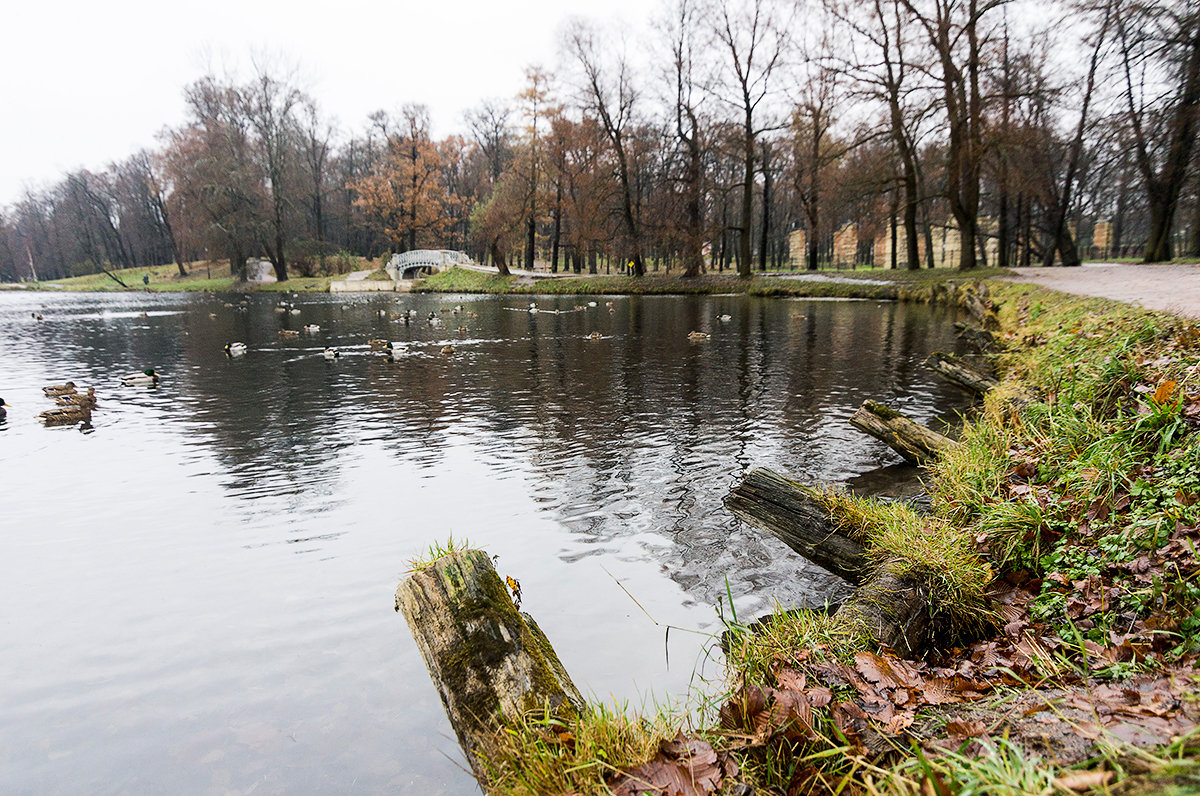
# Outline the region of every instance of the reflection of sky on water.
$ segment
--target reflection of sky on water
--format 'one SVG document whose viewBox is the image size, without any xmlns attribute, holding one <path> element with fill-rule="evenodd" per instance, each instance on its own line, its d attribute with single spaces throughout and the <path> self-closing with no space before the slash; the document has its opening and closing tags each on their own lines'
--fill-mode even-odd
<svg viewBox="0 0 1200 796">
<path fill-rule="evenodd" d="M 701 637 L 672 632 L 667 666 L 663 634 L 624 590 L 660 623 L 712 630 L 727 581 L 742 616 L 767 611 L 772 602 L 821 602 L 836 585 L 781 545 L 735 522 L 720 499 L 748 467 L 769 465 L 808 480 L 843 482 L 895 457 L 847 427 L 848 414 L 866 397 L 885 400 L 926 421 L 963 403 L 918 366 L 929 350 L 953 346 L 948 319 L 925 307 L 875 303 L 772 301 L 739 296 L 614 298 L 576 312 L 583 299 L 539 297 L 537 314 L 519 297 L 298 296 L 299 316 L 274 312 L 277 296 L 251 295 L 246 312 L 217 297 L 135 294 L 0 294 L 0 394 L 14 407 L 0 427 L 6 501 L 0 524 L 0 597 L 9 608 L 0 673 L 8 685 L 0 726 L 0 790 L 341 792 L 389 789 L 471 793 L 473 785 L 445 754 L 456 755 L 442 710 L 390 595 L 412 559 L 432 542 L 464 537 L 498 555 L 500 571 L 520 578 L 526 601 L 584 691 L 633 699 L 682 694 L 703 653 Z M 42 428 L 32 418 L 49 405 L 39 387 L 68 379 L 98 388 L 94 433 Z M 118 377 L 152 365 L 165 375 L 158 389 L 122 388 Z M 391 339 L 402 353 L 394 362 L 367 349 L 368 338 Z M 230 361 L 221 351 L 233 339 L 248 343 L 249 354 Z M 277 333 L 311 323 L 321 331 L 290 339 Z M 409 327 L 389 317 L 411 307 L 419 314 Z M 327 344 L 344 353 L 335 363 L 319 356 Z M 712 335 L 700 344 L 686 339 L 693 329 Z"/>
</svg>

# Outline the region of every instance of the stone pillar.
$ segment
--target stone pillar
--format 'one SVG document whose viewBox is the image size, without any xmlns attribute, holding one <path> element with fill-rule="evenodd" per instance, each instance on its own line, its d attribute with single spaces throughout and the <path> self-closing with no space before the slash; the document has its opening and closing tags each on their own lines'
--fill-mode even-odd
<svg viewBox="0 0 1200 796">
<path fill-rule="evenodd" d="M 793 270 L 804 270 L 806 266 L 806 232 L 802 229 L 798 229 L 791 232 L 789 236 L 789 255 L 790 265 Z"/>
<path fill-rule="evenodd" d="M 1098 221 L 1094 227 L 1092 245 L 1094 256 L 1104 259 L 1106 259 L 1110 256 L 1111 234 L 1111 223 L 1108 221 Z"/>
<path fill-rule="evenodd" d="M 857 257 L 858 230 L 856 224 L 845 224 L 834 234 L 833 257 L 834 266 L 839 267 L 846 264 L 852 266 L 856 263 Z"/>
<path fill-rule="evenodd" d="M 873 247 L 873 256 L 874 266 L 878 268 L 891 268 L 892 246 L 891 231 L 887 228 L 876 237 Z"/>
</svg>

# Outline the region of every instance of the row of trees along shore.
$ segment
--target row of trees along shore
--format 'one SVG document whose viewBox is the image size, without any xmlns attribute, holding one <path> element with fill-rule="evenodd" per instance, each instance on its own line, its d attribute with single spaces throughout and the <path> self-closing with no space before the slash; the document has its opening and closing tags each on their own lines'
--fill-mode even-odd
<svg viewBox="0 0 1200 796">
<path fill-rule="evenodd" d="M 98 270 L 227 258 L 244 275 L 248 257 L 269 258 L 279 279 L 336 271 L 358 257 L 429 247 L 464 250 L 504 271 L 513 264 L 592 272 L 617 265 L 689 276 L 716 271 L 860 263 L 894 267 L 1077 264 L 1083 256 L 1139 256 L 1151 262 L 1200 253 L 1200 172 L 1195 145 L 1200 88 L 1200 5 L 1182 0 L 811 0 L 800 5 L 773 0 L 666 0 L 636 46 L 631 37 L 583 20 L 565 25 L 557 70 L 530 67 L 512 99 L 483 101 L 463 115 L 463 134 L 434 139 L 427 108 L 413 104 L 374 113 L 358 130 L 341 130 L 287 70 L 259 65 L 248 79 L 206 76 L 185 88 L 187 120 L 161 133 L 159 146 L 96 171 L 81 169 L 0 209 L 0 280 L 49 279 Z"/>
</svg>

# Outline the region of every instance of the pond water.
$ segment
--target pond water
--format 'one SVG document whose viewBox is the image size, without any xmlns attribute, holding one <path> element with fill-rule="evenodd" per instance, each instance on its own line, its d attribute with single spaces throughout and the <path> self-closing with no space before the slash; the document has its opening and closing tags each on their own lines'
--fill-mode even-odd
<svg viewBox="0 0 1200 796">
<path fill-rule="evenodd" d="M 810 481 L 843 483 L 899 458 L 845 422 L 865 397 L 884 400 L 927 422 L 952 418 L 967 400 L 919 366 L 930 350 L 955 348 L 950 315 L 932 307 L 871 302 L 760 299 L 738 296 L 609 298 L 549 297 L 506 297 L 391 295 L 296 297 L 299 314 L 275 312 L 279 296 L 0 293 L 0 394 L 12 407 L 0 425 L 0 605 L 0 793 L 475 793 L 475 788 L 393 595 L 415 555 L 452 535 L 494 553 L 500 573 L 520 579 L 525 601 L 584 693 L 634 704 L 684 695 L 693 680 L 722 676 L 705 635 L 664 631 L 664 624 L 716 633 L 718 600 L 730 590 L 740 617 L 768 612 L 773 604 L 821 603 L 841 588 L 831 577 L 727 514 L 720 499 L 748 468 L 767 465 Z M 96 388 L 100 403 L 90 427 L 43 428 L 35 416 L 52 405 L 40 387 L 69 380 Z M 120 375 L 153 366 L 164 376 L 157 389 L 121 387 Z M 394 339 L 400 354 L 395 362 L 368 349 L 368 338 Z M 282 339 L 278 331 L 319 324 L 317 333 Z M 250 353 L 228 360 L 222 346 L 237 339 Z M 417 315 L 409 327 L 390 317 L 411 310 Z M 340 347 L 338 361 L 322 358 L 325 345 Z M 712 334 L 705 342 L 688 341 L 693 329 Z"/>
</svg>

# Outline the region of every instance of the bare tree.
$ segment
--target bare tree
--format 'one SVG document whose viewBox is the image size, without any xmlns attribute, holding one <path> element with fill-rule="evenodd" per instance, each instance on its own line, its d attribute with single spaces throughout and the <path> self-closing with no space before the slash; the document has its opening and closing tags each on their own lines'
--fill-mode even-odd
<svg viewBox="0 0 1200 796">
<path fill-rule="evenodd" d="M 825 180 L 828 171 L 845 153 L 845 146 L 833 138 L 832 129 L 835 122 L 834 109 L 837 104 L 839 72 L 825 63 L 813 62 L 814 68 L 807 81 L 802 84 L 792 120 L 792 136 L 795 192 L 806 222 L 806 269 L 814 271 L 818 269 L 820 236 L 825 233 L 826 223 L 823 218 L 822 205 L 826 190 Z"/>
<path fill-rule="evenodd" d="M 288 277 L 286 248 L 289 235 L 289 217 L 294 205 L 289 182 L 294 164 L 296 131 L 296 113 L 308 100 L 301 90 L 293 84 L 291 76 L 279 78 L 260 66 L 251 84 L 240 92 L 245 116 L 255 133 L 254 151 L 266 180 L 265 185 L 269 204 L 268 223 L 260 240 L 272 264 L 278 281 L 285 281 Z"/>
<path fill-rule="evenodd" d="M 698 74 L 697 52 L 700 47 L 700 10 L 697 0 L 676 0 L 666 27 L 670 43 L 672 60 L 670 76 L 674 91 L 674 127 L 683 162 L 681 180 L 684 197 L 683 246 L 682 258 L 685 278 L 697 278 L 704 270 L 703 246 L 705 230 L 703 208 L 704 181 L 705 133 L 701 120 L 702 92 L 708 81 Z"/>
<path fill-rule="evenodd" d="M 325 197 L 327 192 L 328 166 L 331 147 L 330 143 L 334 133 L 333 123 L 322 116 L 315 102 L 310 98 L 305 98 L 301 106 L 298 128 L 300 153 L 303 163 L 307 187 L 309 209 L 312 215 L 312 230 L 320 259 L 323 264 L 326 251 Z"/>
<path fill-rule="evenodd" d="M 498 181 L 501 174 L 512 159 L 512 142 L 513 134 L 511 122 L 512 110 L 495 99 L 483 100 L 480 105 L 466 114 L 466 121 L 473 139 L 484 155 L 489 166 L 492 184 Z"/>
<path fill-rule="evenodd" d="M 1200 105 L 1200 8 L 1184 0 L 1119 0 L 1115 7 L 1115 22 L 1128 123 L 1135 157 L 1149 208 L 1149 231 L 1144 258 L 1146 262 L 1167 261 L 1173 256 L 1171 232 L 1182 188 L 1186 180 L 1197 131 L 1197 109 Z"/>
<path fill-rule="evenodd" d="M 886 129 L 899 165 L 898 181 L 903 193 L 903 201 L 898 202 L 904 229 L 906 267 L 917 270 L 920 266 L 917 215 L 922 197 L 918 131 L 931 110 L 920 76 L 928 70 L 928 65 L 915 60 L 915 46 L 910 16 L 900 0 L 869 0 L 862 3 L 829 3 L 835 19 L 856 34 L 852 45 L 863 44 L 865 53 L 856 46 L 852 47 L 854 57 L 843 61 L 843 68 L 856 79 L 860 95 L 869 102 L 882 105 L 886 113 Z"/>
<path fill-rule="evenodd" d="M 527 85 L 517 98 L 521 101 L 521 109 L 527 123 L 526 131 L 528 136 L 527 147 L 528 180 L 525 257 L 525 267 L 530 270 L 534 269 L 536 249 L 537 216 L 540 163 L 541 153 L 539 149 L 541 123 L 549 111 L 549 94 L 550 74 L 539 66 L 530 66 L 525 73 Z"/>
<path fill-rule="evenodd" d="M 772 80 L 783 61 L 787 40 L 788 23 L 772 0 L 722 0 L 714 12 L 714 30 L 718 47 L 723 51 L 720 98 L 737 110 L 739 119 L 742 170 L 738 275 L 746 279 L 751 276 L 753 201 L 758 135 L 779 125 L 764 105 L 770 95 Z"/>
<path fill-rule="evenodd" d="M 959 269 L 966 270 L 976 267 L 981 173 L 984 155 L 985 98 L 980 81 L 987 35 L 983 23 L 988 13 L 1003 5 L 1008 0 L 900 0 L 912 19 L 923 32 L 937 65 L 937 77 L 940 84 L 942 108 L 947 125 L 946 168 L 946 197 L 961 238 Z"/>
<path fill-rule="evenodd" d="M 621 192 L 620 214 L 628 240 L 629 254 L 635 276 L 644 276 L 642 221 L 635 202 L 633 155 L 630 146 L 635 118 L 635 107 L 638 97 L 630 64 L 623 49 L 615 58 L 615 62 L 605 63 L 600 52 L 610 50 L 597 42 L 594 29 L 577 20 L 567 31 L 567 44 L 577 60 L 582 74 L 581 99 L 586 113 L 593 114 L 600 123 L 611 147 Z"/>
</svg>

